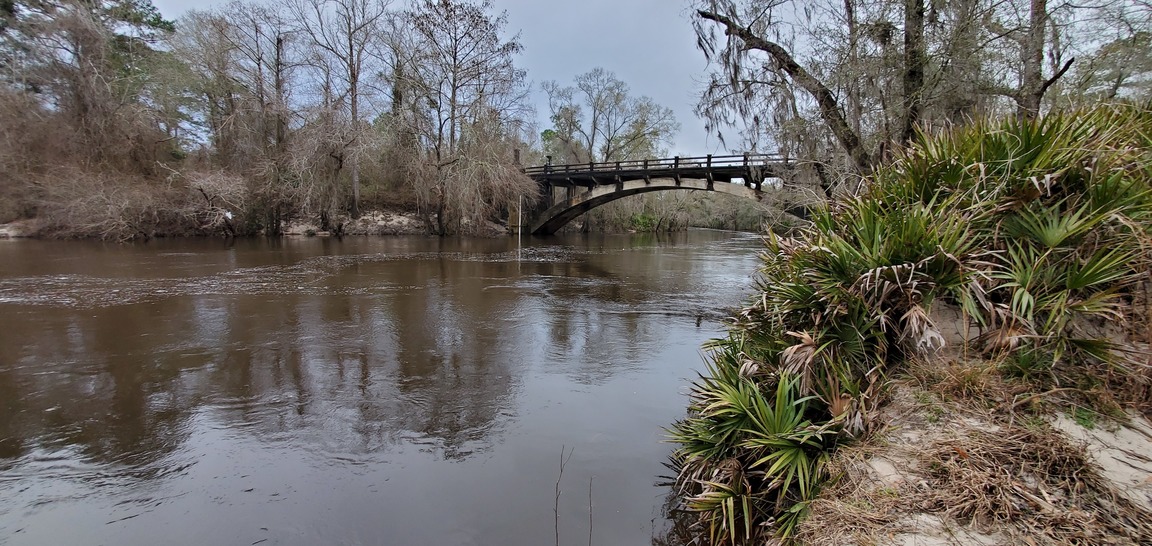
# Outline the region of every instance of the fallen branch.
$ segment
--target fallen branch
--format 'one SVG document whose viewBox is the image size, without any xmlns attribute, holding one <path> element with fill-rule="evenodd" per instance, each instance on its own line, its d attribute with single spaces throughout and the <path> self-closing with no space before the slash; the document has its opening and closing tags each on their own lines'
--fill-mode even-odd
<svg viewBox="0 0 1152 546">
<path fill-rule="evenodd" d="M 1034 394 L 1023 399 L 1015 402 L 1009 407 L 1009 411 L 1013 411 L 1018 407 L 1026 404 L 1032 401 L 1042 397 L 1060 392 L 1071 391 L 1080 391 L 1080 389 L 1072 388 L 1056 388 L 1051 390 Z"/>
</svg>

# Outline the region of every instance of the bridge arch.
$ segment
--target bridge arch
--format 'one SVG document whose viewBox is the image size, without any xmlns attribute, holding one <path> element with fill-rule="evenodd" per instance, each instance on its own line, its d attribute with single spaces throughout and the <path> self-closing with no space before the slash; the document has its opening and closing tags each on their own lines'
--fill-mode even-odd
<svg viewBox="0 0 1152 546">
<path fill-rule="evenodd" d="M 697 191 L 712 191 L 760 201 L 762 194 L 759 190 L 737 183 L 690 179 L 655 178 L 648 180 L 633 180 L 612 184 L 598 185 L 555 204 L 537 214 L 530 224 L 530 233 L 537 235 L 548 235 L 554 233 L 569 222 L 584 213 L 604 204 L 629 196 L 658 191 L 684 190 Z"/>
</svg>

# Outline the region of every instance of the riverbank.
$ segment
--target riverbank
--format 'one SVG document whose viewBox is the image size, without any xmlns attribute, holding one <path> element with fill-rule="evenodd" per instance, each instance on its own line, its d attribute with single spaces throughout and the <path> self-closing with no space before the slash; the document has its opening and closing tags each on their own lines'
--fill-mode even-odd
<svg viewBox="0 0 1152 546">
<path fill-rule="evenodd" d="M 815 544 L 1152 544 L 1152 380 L 1152 108 L 1122 105 L 1042 119 L 976 123 L 946 134 L 921 136 L 904 156 L 873 173 L 866 192 L 813 215 L 813 224 L 788 236 L 770 235 L 754 295 L 736 315 L 727 336 L 710 344 L 708 369 L 692 387 L 688 416 L 672 428 L 682 506 L 696 518 L 701 533 L 713 544 L 756 544 L 798 540 Z"/>
<path fill-rule="evenodd" d="M 427 223 L 423 221 L 417 213 L 397 210 L 375 210 L 365 212 L 357 220 L 343 219 L 338 229 L 324 229 L 319 222 L 297 221 L 290 222 L 285 225 L 282 232 L 283 236 L 332 236 L 337 235 L 362 236 L 429 235 Z M 54 230 L 44 222 L 37 219 L 24 219 L 0 225 L 0 239 L 23 238 L 61 238 L 61 232 Z M 486 237 L 498 237 L 508 235 L 507 227 L 497 223 L 488 221 L 474 225 L 470 223 L 466 226 L 469 236 Z M 91 234 L 87 237 L 70 232 L 64 232 L 67 238 L 101 238 L 96 234 Z M 178 236 L 190 236 L 185 233 Z"/>
<path fill-rule="evenodd" d="M 345 219 L 337 232 L 323 229 L 318 223 L 298 221 L 288 223 L 283 230 L 285 236 L 375 235 L 429 235 L 428 224 L 413 212 L 393 210 L 367 211 L 357 219 Z M 488 237 L 497 237 L 507 235 L 509 230 L 504 226 L 493 222 L 484 222 L 478 225 L 467 225 L 469 236 Z"/>
<path fill-rule="evenodd" d="M 18 221 L 5 224 L 0 224 L 0 239 L 33 237 L 36 230 L 31 221 L 25 220 L 23 221 Z"/>
<path fill-rule="evenodd" d="M 373 236 L 432 235 L 428 223 L 415 212 L 393 209 L 366 211 L 359 219 L 341 218 L 336 221 L 337 227 L 325 229 L 318 221 L 295 220 L 283 224 L 282 236 Z M 74 230 L 62 230 L 37 219 L 24 219 L 0 225 L 0 239 L 22 238 L 71 239 L 105 239 L 100 233 L 85 233 Z M 467 236 L 492 238 L 507 236 L 510 232 L 507 226 L 493 221 L 484 221 L 478 223 L 464 222 L 462 227 Z M 210 231 L 180 233 L 175 235 L 153 234 L 146 236 L 140 234 L 120 240 L 143 239 L 162 237 L 185 237 L 228 236 L 228 230 L 218 228 Z M 650 225 L 646 230 L 617 223 L 596 231 L 608 233 L 633 233 L 654 232 Z M 733 231 L 750 231 L 736 227 L 679 226 L 671 230 L 659 230 L 664 233 L 682 231 L 694 228 Z M 579 226 L 570 226 L 567 230 L 571 232 L 581 231 Z"/>
</svg>

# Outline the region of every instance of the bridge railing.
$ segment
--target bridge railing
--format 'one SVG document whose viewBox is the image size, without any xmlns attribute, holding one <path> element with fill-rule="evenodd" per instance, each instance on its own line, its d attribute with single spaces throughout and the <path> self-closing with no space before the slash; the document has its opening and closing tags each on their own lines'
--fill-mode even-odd
<svg viewBox="0 0 1152 546">
<path fill-rule="evenodd" d="M 746 167 L 754 167 L 783 162 L 785 158 L 776 154 L 744 154 L 740 155 L 711 155 L 696 157 L 680 157 L 652 159 L 566 164 L 552 164 L 525 168 L 524 173 L 530 176 L 540 176 L 567 173 L 571 174 L 622 171 L 672 171 L 684 169 L 701 169 Z"/>
</svg>

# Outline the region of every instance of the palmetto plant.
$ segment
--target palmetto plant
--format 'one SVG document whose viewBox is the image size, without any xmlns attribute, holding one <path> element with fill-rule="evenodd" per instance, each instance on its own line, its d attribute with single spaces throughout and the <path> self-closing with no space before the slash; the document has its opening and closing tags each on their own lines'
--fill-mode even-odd
<svg viewBox="0 0 1152 546">
<path fill-rule="evenodd" d="M 810 227 L 790 239 L 769 234 L 754 296 L 736 316 L 728 336 L 712 343 L 709 367 L 694 386 L 689 417 L 674 426 L 670 435 L 680 446 L 674 457 L 687 507 L 698 511 L 712 543 L 753 543 L 766 532 L 788 538 L 825 479 L 825 462 L 838 443 L 868 430 L 883 393 L 884 378 L 909 357 L 939 349 L 944 341 L 932 319 L 931 306 L 939 302 L 958 306 L 983 330 L 982 347 L 1021 373 L 1058 377 L 1057 370 L 1090 373 L 1085 366 L 1125 364 L 1113 340 L 1096 333 L 1100 321 L 1122 322 L 1133 283 L 1152 261 L 1152 108 L 1121 105 L 1030 121 L 983 122 L 942 135 L 922 135 L 904 156 L 876 172 L 867 193 L 815 213 Z"/>
<path fill-rule="evenodd" d="M 793 518 L 785 517 L 796 503 L 805 503 L 814 497 L 823 478 L 824 467 L 838 431 L 838 420 L 814 424 L 809 417 L 809 398 L 795 398 L 797 378 L 788 376 L 775 378 L 775 387 L 734 371 L 739 369 L 741 340 L 730 338 L 723 348 L 715 347 L 716 357 L 693 390 L 692 416 L 676 424 L 671 432 L 672 438 L 682 445 L 674 457 L 680 469 L 679 484 L 686 497 L 686 508 L 703 513 L 711 543 L 743 543 L 772 530 L 762 525 L 766 515 L 779 514 L 782 526 L 793 527 L 803 512 L 792 510 Z"/>
<path fill-rule="evenodd" d="M 1088 338 L 1083 328 L 1093 320 L 1119 320 L 1127 288 L 1149 265 L 1148 237 L 1152 229 L 1152 138 L 1152 111 L 1147 107 L 1115 106 L 1080 113 L 1050 116 L 1034 122 L 1011 120 L 997 124 L 983 123 L 947 134 L 921 139 L 907 155 L 879 174 L 868 198 L 899 207 L 926 206 L 937 218 L 958 214 L 967 224 L 966 237 L 973 251 L 962 263 L 970 278 L 947 291 L 947 299 L 963 306 L 985 329 L 986 348 L 993 353 L 1028 348 L 1051 354 L 1053 366 L 1086 358 L 1116 363 L 1117 355 L 1106 340 Z"/>
</svg>

